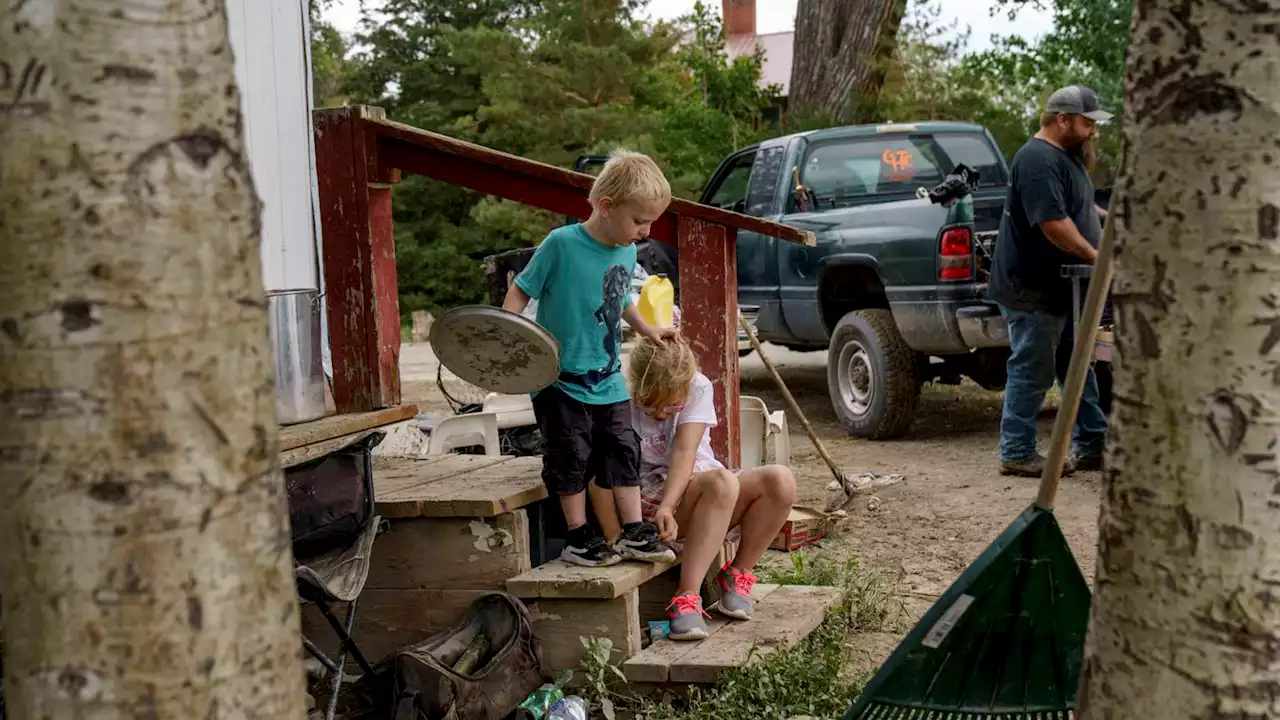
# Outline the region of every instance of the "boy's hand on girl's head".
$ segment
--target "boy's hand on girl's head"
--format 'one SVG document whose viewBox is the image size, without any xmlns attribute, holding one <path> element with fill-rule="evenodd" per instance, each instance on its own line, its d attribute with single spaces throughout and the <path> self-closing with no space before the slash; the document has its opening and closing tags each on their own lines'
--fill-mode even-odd
<svg viewBox="0 0 1280 720">
<path fill-rule="evenodd" d="M 671 510 L 664 507 L 660 507 L 655 514 L 653 520 L 657 528 L 660 539 L 667 543 L 675 542 L 678 538 L 678 525 Z"/>
<path fill-rule="evenodd" d="M 670 328 L 660 327 L 654 329 L 653 339 L 660 341 L 664 341 L 673 340 L 679 337 L 679 330 L 676 328 Z"/>
</svg>

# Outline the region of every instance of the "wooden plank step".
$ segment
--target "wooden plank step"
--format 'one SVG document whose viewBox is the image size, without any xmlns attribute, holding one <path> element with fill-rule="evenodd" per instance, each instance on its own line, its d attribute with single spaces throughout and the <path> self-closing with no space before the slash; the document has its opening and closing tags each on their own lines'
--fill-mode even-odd
<svg viewBox="0 0 1280 720">
<path fill-rule="evenodd" d="M 424 517 L 460 517 L 487 518 L 516 510 L 546 498 L 547 493 L 541 478 L 541 460 L 533 457 L 491 457 L 467 455 L 445 455 L 424 458 L 374 457 L 375 497 L 380 515 L 389 518 Z"/>
<path fill-rule="evenodd" d="M 622 669 L 628 681 L 634 683 L 666 683 L 669 678 L 669 666 L 690 652 L 695 643 L 664 639 L 653 644 L 648 648 L 624 662 Z M 771 584 L 758 584 L 753 588 L 752 599 L 758 607 L 761 602 L 781 586 Z M 712 611 L 711 618 L 707 620 L 709 639 L 728 625 L 730 621 Z"/>
<path fill-rule="evenodd" d="M 562 598 L 608 600 L 615 599 L 663 573 L 675 565 L 625 561 L 614 566 L 590 568 L 576 565 L 557 559 L 508 580 L 506 584 L 508 593 L 520 598 Z"/>
<path fill-rule="evenodd" d="M 418 413 L 418 406 L 410 404 L 368 412 L 331 415 L 314 421 L 281 427 L 278 434 L 281 451 L 289 450 L 403 421 L 415 417 Z"/>
<path fill-rule="evenodd" d="M 724 670 L 746 664 L 754 647 L 762 654 L 793 647 L 821 624 L 829 608 L 839 600 L 840 592 L 837 588 L 809 586 L 782 586 L 758 600 L 752 622 L 717 622 L 717 628 L 707 639 L 697 642 L 678 643 L 670 640 L 662 640 L 623 663 L 623 671 L 630 682 L 664 682 L 694 684 L 713 684 Z"/>
</svg>

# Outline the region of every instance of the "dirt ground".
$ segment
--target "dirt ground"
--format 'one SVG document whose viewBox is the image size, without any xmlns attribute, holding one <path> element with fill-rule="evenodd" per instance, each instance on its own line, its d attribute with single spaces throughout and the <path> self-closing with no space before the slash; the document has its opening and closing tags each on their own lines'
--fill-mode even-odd
<svg viewBox="0 0 1280 720">
<path fill-rule="evenodd" d="M 836 555 L 855 554 L 864 568 L 879 570 L 895 580 L 907 614 L 900 631 L 862 639 L 867 669 L 876 667 L 935 599 L 1035 497 L 1037 481 L 1001 477 L 998 473 L 998 430 L 1002 396 L 967 384 L 958 387 L 926 384 L 911 432 L 902 440 L 873 442 L 847 438 L 834 414 L 826 390 L 826 353 L 797 353 L 769 345 L 764 348 L 839 467 L 850 473 L 905 474 L 905 482 L 875 492 L 882 503 L 872 512 L 863 501 L 850 507 L 851 516 L 835 536 L 822 542 L 822 552 Z M 1095 556 L 1099 474 L 1081 473 L 1064 480 L 1054 511 L 1085 576 L 1092 585 Z M 448 414 L 449 408 L 435 384 L 436 364 L 428 346 L 406 344 L 401 354 L 404 397 L 432 414 Z M 831 493 L 824 488 L 833 479 L 798 422 L 788 412 L 794 470 L 799 481 L 799 503 L 823 507 Z M 786 408 L 784 398 L 758 358 L 754 354 L 741 361 L 741 392 L 763 398 L 771 410 Z M 1041 445 L 1046 445 L 1054 417 L 1052 397 L 1041 417 Z M 445 387 L 473 402 L 481 397 L 452 379 Z"/>
</svg>

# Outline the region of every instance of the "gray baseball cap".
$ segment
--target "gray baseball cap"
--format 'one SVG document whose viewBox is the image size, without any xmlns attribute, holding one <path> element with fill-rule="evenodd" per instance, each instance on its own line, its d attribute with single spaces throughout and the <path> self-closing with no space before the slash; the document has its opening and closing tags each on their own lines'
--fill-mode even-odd
<svg viewBox="0 0 1280 720">
<path fill-rule="evenodd" d="M 1074 115 L 1080 115 L 1100 123 L 1106 123 L 1112 119 L 1113 115 L 1101 108 L 1097 95 L 1093 90 L 1084 86 L 1075 85 L 1062 88 L 1054 92 L 1046 102 L 1045 111 Z"/>
</svg>

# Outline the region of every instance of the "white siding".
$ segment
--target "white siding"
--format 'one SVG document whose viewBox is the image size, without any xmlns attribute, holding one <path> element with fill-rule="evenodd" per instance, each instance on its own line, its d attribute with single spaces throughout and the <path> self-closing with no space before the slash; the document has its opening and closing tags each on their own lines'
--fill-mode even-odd
<svg viewBox="0 0 1280 720">
<path fill-rule="evenodd" d="M 246 141 L 256 187 L 263 204 L 262 231 L 262 256 L 264 283 L 267 290 L 318 288 L 318 280 L 313 186 L 314 166 L 310 112 L 310 96 L 306 25 L 306 0 L 227 0 L 230 35 L 245 121 Z"/>
</svg>

